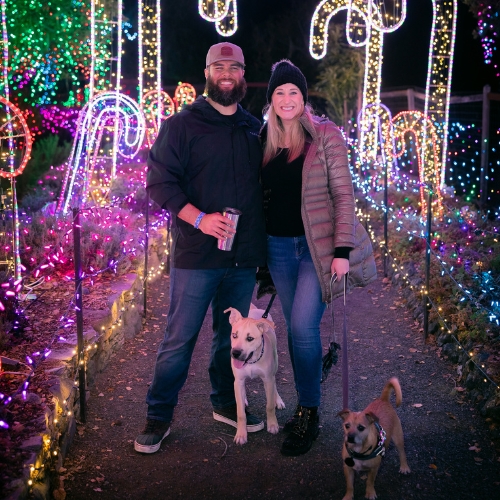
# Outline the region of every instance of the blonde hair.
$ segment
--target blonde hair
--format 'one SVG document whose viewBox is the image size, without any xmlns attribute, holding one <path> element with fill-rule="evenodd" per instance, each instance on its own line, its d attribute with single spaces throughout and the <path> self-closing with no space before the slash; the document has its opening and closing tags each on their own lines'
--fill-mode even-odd
<svg viewBox="0 0 500 500">
<path fill-rule="evenodd" d="M 281 119 L 276 113 L 271 103 L 265 106 L 263 111 L 264 117 L 267 113 L 267 136 L 264 148 L 263 166 L 270 162 L 279 152 L 285 143 L 285 131 Z M 304 149 L 306 136 L 305 131 L 298 118 L 302 113 L 302 111 L 293 122 L 290 131 L 290 144 L 287 161 L 289 163 L 300 156 Z M 303 109 L 303 113 L 306 117 L 312 124 L 313 111 L 310 105 L 306 104 Z"/>
</svg>

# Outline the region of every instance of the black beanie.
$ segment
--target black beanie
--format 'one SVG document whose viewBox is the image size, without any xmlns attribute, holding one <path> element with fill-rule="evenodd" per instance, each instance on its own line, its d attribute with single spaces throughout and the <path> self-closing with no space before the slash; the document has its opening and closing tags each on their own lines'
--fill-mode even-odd
<svg viewBox="0 0 500 500">
<path fill-rule="evenodd" d="M 269 104 L 271 101 L 274 90 L 281 85 L 289 83 L 297 86 L 301 92 L 304 100 L 304 104 L 307 103 L 308 96 L 307 89 L 307 82 L 302 72 L 290 60 L 284 59 L 272 65 L 271 76 L 268 85 L 266 97 Z"/>
</svg>

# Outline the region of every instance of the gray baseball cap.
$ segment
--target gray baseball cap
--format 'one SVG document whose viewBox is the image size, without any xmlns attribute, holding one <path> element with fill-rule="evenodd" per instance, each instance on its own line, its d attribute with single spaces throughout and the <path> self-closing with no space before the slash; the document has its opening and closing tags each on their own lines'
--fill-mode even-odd
<svg viewBox="0 0 500 500">
<path fill-rule="evenodd" d="M 236 61 L 242 65 L 245 66 L 244 58 L 242 50 L 239 46 L 227 42 L 223 42 L 211 46 L 207 54 L 206 61 L 206 67 L 207 67 L 216 62 L 226 60 Z"/>
</svg>

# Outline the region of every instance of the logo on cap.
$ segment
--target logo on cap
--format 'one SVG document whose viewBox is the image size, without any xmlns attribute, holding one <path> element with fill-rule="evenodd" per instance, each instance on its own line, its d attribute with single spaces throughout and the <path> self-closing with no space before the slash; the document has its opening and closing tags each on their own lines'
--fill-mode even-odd
<svg viewBox="0 0 500 500">
<path fill-rule="evenodd" d="M 233 51 L 232 47 L 228 46 L 223 46 L 221 49 L 221 55 L 226 57 L 227 56 L 233 56 Z"/>
</svg>

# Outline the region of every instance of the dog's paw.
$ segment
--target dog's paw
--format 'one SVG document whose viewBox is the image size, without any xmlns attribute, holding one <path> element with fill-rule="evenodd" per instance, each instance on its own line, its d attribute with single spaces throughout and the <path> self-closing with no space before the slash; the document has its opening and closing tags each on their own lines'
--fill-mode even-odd
<svg viewBox="0 0 500 500">
<path fill-rule="evenodd" d="M 267 427 L 267 431 L 272 434 L 277 434 L 279 431 L 279 425 L 276 421 L 276 423 L 269 424 L 268 422 Z"/>
<path fill-rule="evenodd" d="M 234 440 L 235 444 L 240 445 L 244 445 L 246 442 L 247 444 L 247 435 L 245 434 L 238 434 L 238 432 L 235 436 Z"/>
<path fill-rule="evenodd" d="M 282 410 L 280 409 L 285 409 L 285 404 L 281 398 L 281 397 L 278 396 L 276 399 L 276 408 Z"/>
<path fill-rule="evenodd" d="M 401 466 L 399 470 L 400 473 L 403 474 L 408 474 L 412 471 L 411 470 L 408 465 L 404 466 Z"/>
</svg>

